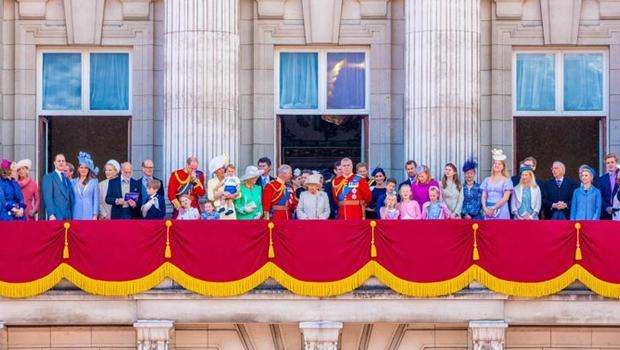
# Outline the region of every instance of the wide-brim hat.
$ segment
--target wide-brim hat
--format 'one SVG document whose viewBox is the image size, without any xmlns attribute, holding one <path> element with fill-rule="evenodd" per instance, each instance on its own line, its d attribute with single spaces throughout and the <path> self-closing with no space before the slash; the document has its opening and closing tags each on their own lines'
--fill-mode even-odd
<svg viewBox="0 0 620 350">
<path fill-rule="evenodd" d="M 15 169 L 19 169 L 24 167 L 30 170 L 32 167 L 32 161 L 29 159 L 24 159 L 22 160 L 21 160 L 16 163 L 15 164 Z"/>
<path fill-rule="evenodd" d="M 214 157 L 209 163 L 209 171 L 212 175 L 214 173 L 219 169 L 225 167 L 228 163 L 228 157 L 225 155 L 219 155 L 221 156 Z"/>
<path fill-rule="evenodd" d="M 247 167 L 246 166 L 245 173 L 240 179 L 240 181 L 245 181 L 253 178 L 257 178 L 260 177 L 260 172 L 258 168 L 255 166 L 251 165 Z"/>
<path fill-rule="evenodd" d="M 86 152 L 79 152 L 77 159 L 78 161 L 78 165 L 82 164 L 83 165 L 87 167 L 95 176 L 97 176 L 99 172 L 99 168 L 95 165 L 90 154 Z"/>
<path fill-rule="evenodd" d="M 321 186 L 321 176 L 318 174 L 312 174 L 305 180 L 304 184 L 306 185 L 313 184 Z"/>
</svg>

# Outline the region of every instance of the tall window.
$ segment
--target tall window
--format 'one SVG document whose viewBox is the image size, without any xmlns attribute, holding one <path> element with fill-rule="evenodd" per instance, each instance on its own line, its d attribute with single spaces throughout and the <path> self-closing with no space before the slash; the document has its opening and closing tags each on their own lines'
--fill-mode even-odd
<svg viewBox="0 0 620 350">
<path fill-rule="evenodd" d="M 550 51 L 548 52 L 519 52 L 515 54 L 514 81 L 514 115 L 594 115 L 599 116 L 606 115 L 607 109 L 607 56 L 605 51 Z"/>
<path fill-rule="evenodd" d="M 318 115 L 323 114 L 356 115 L 368 113 L 368 55 L 365 50 L 349 49 L 301 50 L 278 50 L 276 61 L 277 82 L 276 87 L 276 104 L 278 114 L 309 114 Z"/>
<path fill-rule="evenodd" d="M 39 68 L 41 79 L 39 79 L 38 107 L 40 114 L 52 115 L 56 114 L 69 115 L 77 115 L 86 114 L 127 115 L 131 113 L 131 86 L 130 53 L 126 51 L 109 52 L 105 51 L 85 51 L 43 51 L 39 53 Z"/>
</svg>

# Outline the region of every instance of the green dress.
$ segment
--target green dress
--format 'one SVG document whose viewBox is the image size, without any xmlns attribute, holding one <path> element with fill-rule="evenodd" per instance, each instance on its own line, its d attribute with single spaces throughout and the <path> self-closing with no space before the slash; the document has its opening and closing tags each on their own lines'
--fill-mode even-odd
<svg viewBox="0 0 620 350">
<path fill-rule="evenodd" d="M 262 205 L 262 188 L 255 184 L 252 189 L 249 189 L 243 182 L 240 186 L 240 197 L 234 200 L 235 208 L 238 220 L 250 220 L 255 219 L 258 214 L 263 212 Z M 245 211 L 253 207 L 252 203 L 254 203 L 255 207 L 252 211 L 248 212 Z"/>
</svg>

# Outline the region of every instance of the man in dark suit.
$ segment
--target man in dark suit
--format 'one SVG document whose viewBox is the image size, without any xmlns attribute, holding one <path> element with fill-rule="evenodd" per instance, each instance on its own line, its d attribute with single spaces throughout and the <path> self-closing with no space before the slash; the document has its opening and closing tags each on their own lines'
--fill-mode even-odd
<svg viewBox="0 0 620 350">
<path fill-rule="evenodd" d="M 150 197 L 147 193 L 147 187 L 148 183 L 154 180 L 159 180 L 160 184 L 157 191 L 157 198 L 165 201 L 165 194 L 164 190 L 163 181 L 159 179 L 154 176 L 154 162 L 148 159 L 143 161 L 141 165 L 142 171 L 143 176 L 138 180 L 141 184 L 141 199 L 144 205 L 146 203 L 146 199 Z M 165 206 L 159 209 L 164 211 L 165 216 Z"/>
<path fill-rule="evenodd" d="M 121 176 L 110 180 L 105 200 L 107 204 L 112 205 L 111 214 L 111 219 L 137 219 L 141 218 L 140 208 L 141 206 L 141 182 L 132 178 L 133 171 L 131 163 L 126 162 L 121 165 Z"/>
<path fill-rule="evenodd" d="M 408 160 L 405 164 L 405 171 L 407 175 L 407 179 L 400 184 L 399 185 L 399 190 L 402 185 L 407 184 L 411 186 L 415 183 L 417 182 L 417 163 L 413 160 Z"/>
<path fill-rule="evenodd" d="M 73 191 L 69 180 L 64 174 L 64 170 L 66 166 L 66 160 L 64 154 L 57 154 L 54 159 L 54 171 L 44 176 L 42 181 L 43 203 L 49 220 L 70 220 L 72 217 L 72 211 L 75 200 Z"/>
<path fill-rule="evenodd" d="M 620 170 L 617 169 L 618 161 L 617 156 L 612 153 L 605 155 L 604 160 L 605 166 L 607 171 L 604 175 L 600 176 L 595 184 L 596 187 L 600 190 L 602 199 L 601 220 L 612 220 L 613 194 L 615 193 L 617 185 L 616 180 L 619 175 Z"/>
<path fill-rule="evenodd" d="M 276 179 L 275 178 L 275 177 L 270 176 L 270 175 L 272 164 L 271 160 L 267 157 L 263 157 L 258 160 L 257 165 L 261 174 L 257 182 L 260 186 L 264 188 L 267 184 Z"/>
<path fill-rule="evenodd" d="M 546 181 L 542 189 L 543 197 L 543 208 L 545 212 L 545 218 L 552 220 L 568 220 L 570 217 L 570 211 L 573 193 L 575 189 L 579 186 L 576 182 L 566 177 L 565 176 L 565 165 L 561 162 L 555 161 L 552 166 L 553 179 Z"/>
</svg>

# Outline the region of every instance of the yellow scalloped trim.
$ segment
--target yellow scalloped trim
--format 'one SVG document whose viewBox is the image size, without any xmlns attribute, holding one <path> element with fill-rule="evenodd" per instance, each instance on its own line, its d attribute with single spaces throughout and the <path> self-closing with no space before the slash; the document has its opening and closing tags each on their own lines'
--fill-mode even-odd
<svg viewBox="0 0 620 350">
<path fill-rule="evenodd" d="M 186 273 L 171 263 L 165 263 L 167 271 L 167 276 L 188 290 L 202 295 L 216 297 L 234 296 L 243 294 L 255 288 L 269 278 L 272 263 L 268 262 L 255 272 L 248 276 L 239 280 L 226 282 L 213 282 L 200 280 Z"/>
<path fill-rule="evenodd" d="M 0 282 L 0 296 L 8 298 L 23 298 L 38 295 L 52 288 L 65 278 L 87 293 L 108 296 L 123 296 L 141 293 L 151 289 L 168 277 L 175 281 L 188 290 L 205 296 L 220 297 L 241 295 L 255 288 L 271 277 L 291 292 L 300 295 L 318 297 L 327 297 L 351 292 L 373 276 L 397 293 L 412 297 L 435 297 L 453 294 L 465 288 L 475 279 L 491 290 L 505 295 L 527 297 L 539 297 L 554 294 L 564 289 L 576 280 L 580 281 L 594 292 L 602 296 L 620 299 L 620 284 L 609 283 L 597 278 L 580 265 L 576 264 L 559 276 L 547 281 L 537 282 L 518 282 L 503 280 L 492 275 L 478 265 L 474 265 L 456 277 L 445 281 L 423 283 L 407 281 L 398 277 L 375 261 L 371 261 L 352 275 L 340 280 L 327 282 L 309 282 L 295 279 L 271 261 L 252 274 L 239 280 L 226 282 L 213 282 L 200 280 L 187 274 L 173 264 L 166 262 L 150 274 L 136 280 L 124 281 L 103 281 L 89 278 L 64 262 L 46 276 L 31 282 L 21 283 Z"/>
</svg>

